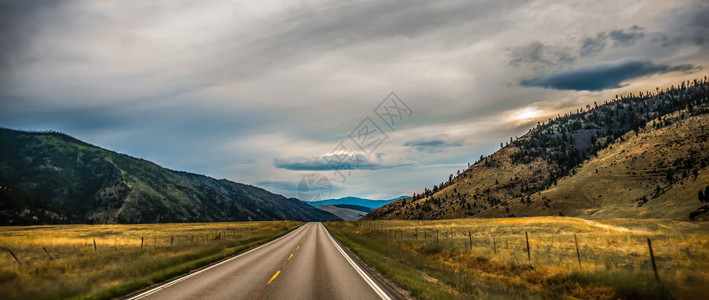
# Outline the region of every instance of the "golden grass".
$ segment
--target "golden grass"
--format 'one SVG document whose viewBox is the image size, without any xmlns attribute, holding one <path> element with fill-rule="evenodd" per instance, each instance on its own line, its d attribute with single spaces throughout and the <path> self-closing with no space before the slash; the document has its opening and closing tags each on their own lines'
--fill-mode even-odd
<svg viewBox="0 0 709 300">
<path fill-rule="evenodd" d="M 423 271 L 427 277 L 422 280 L 431 282 L 431 278 L 444 281 L 435 274 L 440 272 L 469 276 L 480 282 L 501 282 L 515 297 L 523 294 L 547 297 L 590 298 L 664 297 L 685 298 L 707 297 L 709 292 L 696 288 L 709 286 L 709 224 L 664 220 L 627 219 L 589 220 L 567 217 L 531 217 L 499 219 L 464 219 L 429 221 L 383 221 L 329 222 L 328 224 L 351 238 L 369 246 L 387 248 L 385 255 L 399 255 L 403 257 L 423 257 L 422 261 L 403 262 Z M 475 296 L 465 292 L 472 286 L 486 286 L 477 282 L 459 283 L 457 289 L 441 285 L 444 292 L 454 297 Z M 660 283 L 655 282 L 647 240 L 651 239 Z M 527 252 L 525 232 L 529 235 L 529 259 Z M 574 234 L 578 240 L 580 264 L 577 255 Z"/>
<path fill-rule="evenodd" d="M 121 225 L 66 225 L 11 227 L 0 227 L 0 294 L 6 299 L 50 299 L 76 297 L 85 298 L 100 298 L 113 297 L 171 277 L 231 254 L 288 231 L 302 223 L 275 221 L 271 222 L 202 223 Z M 10 251 L 18 257 L 19 263 L 13 258 Z"/>
</svg>

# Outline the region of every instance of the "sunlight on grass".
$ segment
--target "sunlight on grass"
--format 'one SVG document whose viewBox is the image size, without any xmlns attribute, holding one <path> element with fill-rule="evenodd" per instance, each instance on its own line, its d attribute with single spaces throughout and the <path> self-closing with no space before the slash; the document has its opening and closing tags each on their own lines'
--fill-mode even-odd
<svg viewBox="0 0 709 300">
<path fill-rule="evenodd" d="M 167 279 L 277 237 L 302 224 L 298 222 L 273 221 L 269 222 L 199 223 L 123 225 L 71 225 L 8 227 L 0 227 L 0 293 L 6 299 L 50 299 L 76 297 L 83 298 L 111 298 Z"/>
<path fill-rule="evenodd" d="M 419 274 L 409 272 L 405 283 L 390 277 L 418 297 L 435 298 L 427 289 L 435 288 L 453 298 L 477 297 L 482 294 L 488 297 L 516 297 L 534 295 L 545 297 L 567 297 L 613 299 L 618 298 L 692 298 L 708 296 L 707 291 L 697 288 L 709 285 L 709 224 L 662 220 L 617 219 L 591 221 L 577 218 L 561 217 L 534 217 L 528 218 L 442 220 L 438 221 L 383 221 L 327 222 L 335 235 L 355 247 L 355 253 L 366 248 L 373 260 L 383 260 L 375 256 L 384 256 L 395 260 L 399 264 L 385 267 L 416 270 Z M 651 239 L 660 282 L 655 279 L 647 242 Z M 383 270 L 384 274 L 396 274 L 395 270 Z M 529 237 L 529 253 L 525 234 Z"/>
</svg>

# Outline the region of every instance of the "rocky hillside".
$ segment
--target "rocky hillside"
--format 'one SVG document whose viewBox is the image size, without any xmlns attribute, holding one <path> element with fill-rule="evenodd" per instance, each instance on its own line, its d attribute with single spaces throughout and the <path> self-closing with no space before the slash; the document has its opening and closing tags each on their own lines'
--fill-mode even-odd
<svg viewBox="0 0 709 300">
<path fill-rule="evenodd" d="M 379 208 L 367 215 L 364 219 L 435 219 L 473 217 L 500 217 L 554 215 L 581 216 L 589 218 L 620 217 L 649 217 L 683 219 L 705 219 L 707 208 L 703 195 L 709 183 L 709 82 L 705 79 L 684 82 L 676 87 L 620 97 L 600 104 L 596 103 L 538 125 L 523 136 L 511 142 L 489 157 L 483 157 L 468 169 L 423 192 Z"/>
<path fill-rule="evenodd" d="M 339 220 L 336 216 L 308 205 L 298 200 L 277 195 L 260 188 L 223 179 L 219 180 L 201 175 L 170 170 L 151 162 L 106 150 L 86 143 L 61 133 L 37 133 L 0 129 L 0 223 L 4 225 L 70 223 L 131 223 L 263 220 L 295 220 L 312 221 Z"/>
</svg>

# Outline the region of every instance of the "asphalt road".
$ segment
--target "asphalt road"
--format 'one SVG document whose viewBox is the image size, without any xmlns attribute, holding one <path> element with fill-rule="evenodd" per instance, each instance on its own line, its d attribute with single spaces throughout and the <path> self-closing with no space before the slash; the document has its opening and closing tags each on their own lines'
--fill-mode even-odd
<svg viewBox="0 0 709 300">
<path fill-rule="evenodd" d="M 360 266 L 342 246 L 332 238 L 321 223 L 309 223 L 280 238 L 256 248 L 203 269 L 175 279 L 136 294 L 128 299 L 166 299 L 170 300 L 189 299 L 370 299 L 396 299 L 401 297 L 395 291 L 372 275 L 367 269 Z"/>
</svg>

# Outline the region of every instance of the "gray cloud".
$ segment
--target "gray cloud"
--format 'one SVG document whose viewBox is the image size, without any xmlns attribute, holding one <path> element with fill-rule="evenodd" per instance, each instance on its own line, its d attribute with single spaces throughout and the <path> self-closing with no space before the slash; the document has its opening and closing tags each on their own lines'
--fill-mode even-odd
<svg viewBox="0 0 709 300">
<path fill-rule="evenodd" d="M 432 153 L 440 152 L 450 147 L 459 147 L 463 145 L 463 140 L 451 140 L 447 135 L 443 135 L 433 138 L 427 138 L 414 140 L 404 143 L 404 146 L 411 147 L 418 151 Z"/>
<path fill-rule="evenodd" d="M 579 90 L 597 91 L 607 89 L 619 88 L 624 81 L 648 75 L 678 71 L 687 72 L 697 69 L 691 65 L 680 65 L 672 66 L 655 64 L 648 60 L 640 60 L 595 66 L 572 70 L 559 72 L 544 76 L 521 81 L 521 85 L 529 87 L 539 87 L 563 90 Z"/>
<path fill-rule="evenodd" d="M 562 65 L 572 63 L 577 59 L 575 54 L 572 54 L 569 49 L 546 45 L 538 41 L 535 41 L 526 46 L 518 47 L 509 49 L 509 58 L 508 65 L 515 67 L 526 65 L 531 65 L 535 72 L 544 72 L 552 69 L 559 65 Z"/>
<path fill-rule="evenodd" d="M 368 156 L 361 154 L 332 154 L 324 156 L 280 158 L 274 159 L 274 165 L 278 168 L 290 170 L 305 171 L 330 171 L 335 170 L 335 166 L 339 170 L 375 170 L 388 169 L 413 165 L 410 163 L 386 163 L 381 160 L 381 155 L 377 155 L 377 160 L 371 160 Z"/>
<path fill-rule="evenodd" d="M 636 25 L 634 25 L 627 30 L 614 30 L 609 33 L 608 36 L 614 42 L 614 46 L 619 47 L 627 47 L 633 45 L 637 41 L 645 36 L 644 30 L 645 29 Z"/>
<path fill-rule="evenodd" d="M 584 56 L 589 56 L 601 52 L 605 48 L 607 37 L 608 37 L 605 32 L 601 32 L 595 37 L 588 37 L 583 40 L 581 46 L 579 55 L 583 57 Z"/>
<path fill-rule="evenodd" d="M 19 63 L 31 60 L 26 53 L 32 39 L 37 33 L 40 28 L 40 20 L 50 20 L 61 11 L 62 1 L 56 0 L 39 0 L 35 1 L 0 1 L 0 74 L 0 79 L 8 74 L 8 72 L 16 68 Z"/>
<path fill-rule="evenodd" d="M 526 65 L 532 66 L 533 70 L 538 73 L 544 73 L 570 65 L 582 58 L 596 55 L 604 51 L 609 40 L 613 42 L 613 47 L 630 47 L 645 36 L 645 29 L 637 25 L 634 25 L 627 29 L 621 29 L 600 32 L 593 37 L 587 37 L 582 39 L 578 47 L 567 47 L 548 45 L 538 41 L 533 42 L 526 46 L 508 48 L 508 54 L 509 58 L 508 65 L 515 67 Z"/>
</svg>

